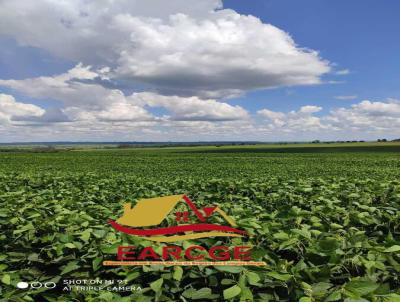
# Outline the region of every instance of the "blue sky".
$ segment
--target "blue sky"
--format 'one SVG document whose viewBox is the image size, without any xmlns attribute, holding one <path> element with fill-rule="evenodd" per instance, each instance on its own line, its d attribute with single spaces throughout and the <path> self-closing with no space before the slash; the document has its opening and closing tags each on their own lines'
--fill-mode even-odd
<svg viewBox="0 0 400 302">
<path fill-rule="evenodd" d="M 108 14 L 103 13 L 106 4 L 83 0 L 63 7 L 55 2 L 38 1 L 34 7 L 21 0 L 1 2 L 0 11 L 0 141 L 87 140 L 244 140 L 321 140 L 395 138 L 400 137 L 400 84 L 400 37 L 399 2 L 394 0 L 383 1 L 359 0 L 347 1 L 225 0 L 222 7 L 218 0 L 207 0 L 200 2 L 173 0 L 168 6 L 160 0 L 153 0 L 147 3 L 114 5 Z"/>
<path fill-rule="evenodd" d="M 340 84 L 327 84 L 318 86 L 308 87 L 281 89 L 251 93 L 237 104 L 242 104 L 251 98 L 255 109 L 263 107 L 263 102 L 267 101 L 270 108 L 277 110 L 291 110 L 293 105 L 302 106 L 310 103 L 325 107 L 339 107 L 365 99 L 373 99 L 400 98 L 400 20 L 398 16 L 400 9 L 400 1 L 353 0 L 323 1 L 317 0 L 299 1 L 281 0 L 253 1 L 225 0 L 223 6 L 231 8 L 241 13 L 255 15 L 265 22 L 273 24 L 288 32 L 299 45 L 318 50 L 322 57 L 337 65 L 338 70 L 349 69 L 351 74 L 344 76 L 330 76 L 328 80 L 337 80 Z M 357 95 L 356 100 L 338 100 L 334 98 L 341 95 Z"/>
</svg>

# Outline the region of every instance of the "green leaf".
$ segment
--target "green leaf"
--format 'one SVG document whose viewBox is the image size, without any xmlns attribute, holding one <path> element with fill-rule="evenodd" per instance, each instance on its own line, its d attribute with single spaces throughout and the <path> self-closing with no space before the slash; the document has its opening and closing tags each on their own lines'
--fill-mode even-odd
<svg viewBox="0 0 400 302">
<path fill-rule="evenodd" d="M 110 292 L 104 292 L 100 294 L 99 297 L 101 299 L 107 302 L 111 302 L 113 299 L 113 294 Z"/>
<path fill-rule="evenodd" d="M 236 281 L 231 279 L 227 279 L 225 278 L 221 280 L 221 284 L 224 285 L 230 285 L 235 283 Z"/>
<path fill-rule="evenodd" d="M 9 274 L 4 274 L 6 275 L 3 275 L 1 280 L 4 284 L 9 285 L 11 284 L 11 278 Z"/>
<path fill-rule="evenodd" d="M 345 284 L 344 288 L 351 293 L 360 296 L 364 296 L 369 294 L 375 291 L 379 286 L 379 285 L 372 281 L 357 280 L 353 280 Z"/>
<path fill-rule="evenodd" d="M 332 223 L 331 222 L 330 227 L 336 230 L 337 229 L 341 229 L 344 227 L 341 225 L 336 223 Z"/>
<path fill-rule="evenodd" d="M 138 272 L 134 272 L 127 274 L 127 276 L 125 278 L 126 282 L 128 282 L 135 279 L 140 276 L 140 273 Z"/>
<path fill-rule="evenodd" d="M 297 234 L 307 239 L 311 239 L 311 234 L 308 230 L 303 228 L 304 229 L 292 229 L 292 232 Z"/>
<path fill-rule="evenodd" d="M 259 293 L 258 296 L 260 296 L 261 300 L 262 301 L 264 302 L 277 301 L 273 295 L 271 294 L 263 293 Z M 260 301 L 259 299 L 258 301 Z"/>
<path fill-rule="evenodd" d="M 4 264 L 0 264 L 0 271 L 3 271 L 8 268 L 8 265 Z"/>
<path fill-rule="evenodd" d="M 336 291 L 332 293 L 325 299 L 325 302 L 331 302 L 341 300 L 341 293 L 340 291 Z"/>
<path fill-rule="evenodd" d="M 313 284 L 312 287 L 312 295 L 314 298 L 318 298 L 322 297 L 326 295 L 328 291 L 328 289 L 332 287 L 332 285 L 331 283 L 323 282 L 318 282 L 320 283 Z"/>
<path fill-rule="evenodd" d="M 12 232 L 14 233 L 12 234 L 16 235 L 26 231 L 33 230 L 35 229 L 33 225 L 31 224 L 33 223 L 27 223 L 29 224 L 25 225 L 21 228 Z"/>
<path fill-rule="evenodd" d="M 224 299 L 228 300 L 233 298 L 241 293 L 241 288 L 239 286 L 235 285 L 229 288 L 224 290 L 223 293 Z"/>
<path fill-rule="evenodd" d="M 92 262 L 92 266 L 94 271 L 97 271 L 98 270 L 103 259 L 102 257 L 99 257 L 95 258 Z"/>
<path fill-rule="evenodd" d="M 254 298 L 251 289 L 245 286 L 241 286 L 240 302 L 245 302 L 254 301 Z"/>
<path fill-rule="evenodd" d="M 400 295 L 393 293 L 394 294 L 390 294 L 381 296 L 382 300 L 382 302 L 399 302 L 400 300 Z"/>
<path fill-rule="evenodd" d="M 239 273 L 243 271 L 244 269 L 243 267 L 239 266 L 215 266 L 216 269 L 223 272 L 234 273 Z"/>
<path fill-rule="evenodd" d="M 71 249 L 75 249 L 77 247 L 72 243 L 65 243 L 64 246 Z"/>
<path fill-rule="evenodd" d="M 273 278 L 283 281 L 287 281 L 293 277 L 289 274 L 283 274 L 276 272 L 269 272 L 265 275 L 267 275 Z"/>
<path fill-rule="evenodd" d="M 246 273 L 247 280 L 250 285 L 259 285 L 258 282 L 260 281 L 260 277 L 257 273 L 251 272 L 250 271 Z"/>
<path fill-rule="evenodd" d="M 285 240 L 289 239 L 289 235 L 286 233 L 282 232 L 278 232 L 278 233 L 273 234 L 273 237 L 276 239 Z"/>
<path fill-rule="evenodd" d="M 194 300 L 211 299 L 213 297 L 212 292 L 210 288 L 201 288 L 192 294 L 191 298 Z"/>
<path fill-rule="evenodd" d="M 334 238 L 326 238 L 318 241 L 318 245 L 320 249 L 321 250 L 325 252 L 329 252 L 334 250 L 338 248 L 338 243 L 336 239 Z"/>
<path fill-rule="evenodd" d="M 299 302 L 312 302 L 312 299 L 309 297 L 301 297 L 299 300 Z"/>
<path fill-rule="evenodd" d="M 182 296 L 186 297 L 187 298 L 191 298 L 192 296 L 196 291 L 194 288 L 189 288 L 185 290 L 182 294 Z"/>
<path fill-rule="evenodd" d="M 88 242 L 90 238 L 91 234 L 90 230 L 86 230 L 81 234 L 80 238 L 85 242 Z"/>
<path fill-rule="evenodd" d="M 173 278 L 178 281 L 180 281 L 182 279 L 183 271 L 182 267 L 178 266 L 175 266 L 174 269 Z"/>
<path fill-rule="evenodd" d="M 358 298 L 347 298 L 343 301 L 346 302 L 370 302 L 370 301 L 360 297 Z"/>
<path fill-rule="evenodd" d="M 391 247 L 384 250 L 383 252 L 392 253 L 392 252 L 396 252 L 400 251 L 400 245 L 395 245 L 391 246 Z"/>
<path fill-rule="evenodd" d="M 44 262 L 40 260 L 39 259 L 39 255 L 36 253 L 32 253 L 28 256 L 28 260 L 34 262 Z"/>
<path fill-rule="evenodd" d="M 150 284 L 150 288 L 157 293 L 161 291 L 161 288 L 163 284 L 163 278 L 161 278 L 151 283 Z"/>
<path fill-rule="evenodd" d="M 64 265 L 63 271 L 62 269 L 61 275 L 64 275 L 81 267 L 78 265 L 78 261 L 70 261 L 65 267 Z"/>
</svg>

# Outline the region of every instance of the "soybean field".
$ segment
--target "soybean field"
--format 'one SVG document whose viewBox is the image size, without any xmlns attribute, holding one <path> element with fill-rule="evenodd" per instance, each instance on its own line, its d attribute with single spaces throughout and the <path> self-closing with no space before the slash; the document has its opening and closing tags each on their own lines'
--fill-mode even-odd
<svg viewBox="0 0 400 302">
<path fill-rule="evenodd" d="M 358 143 L 354 144 L 313 144 L 234 146 L 210 146 L 154 148 L 81 147 L 38 150 L 27 148 L 0 148 L 0 271 L 1 301 L 259 301 L 336 301 L 357 302 L 374 301 L 391 302 L 400 301 L 400 143 Z M 224 209 L 250 236 L 246 238 L 205 238 L 175 244 L 181 246 L 193 244 L 209 247 L 220 245 L 253 245 L 253 259 L 268 263 L 265 267 L 240 266 L 236 267 L 220 266 L 193 267 L 167 266 L 132 266 L 108 267 L 101 265 L 104 260 L 113 259 L 118 245 L 154 246 L 157 251 L 164 243 L 153 243 L 120 233 L 111 228 L 107 221 L 121 216 L 122 204 L 140 199 L 186 193 L 199 207 L 214 204 Z M 63 290 L 63 279 L 96 279 L 119 280 L 142 290 L 129 292 Z M 16 286 L 21 281 L 53 282 L 60 285 L 53 289 L 42 287 L 22 290 Z"/>
</svg>

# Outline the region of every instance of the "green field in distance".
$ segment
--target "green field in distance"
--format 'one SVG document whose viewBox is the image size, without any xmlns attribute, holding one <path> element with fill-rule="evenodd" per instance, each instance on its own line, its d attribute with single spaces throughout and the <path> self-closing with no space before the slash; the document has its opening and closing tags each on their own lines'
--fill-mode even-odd
<svg viewBox="0 0 400 302">
<path fill-rule="evenodd" d="M 101 175 L 120 173 L 131 176 L 155 178 L 165 175 L 178 177 L 186 175 L 195 178 L 222 178 L 239 179 L 245 177 L 255 177 L 259 178 L 280 177 L 291 179 L 301 177 L 346 177 L 344 176 L 375 178 L 400 177 L 400 143 L 342 143 L 340 144 L 279 144 L 236 146 L 206 146 L 155 148 L 103 148 L 100 144 L 97 148 L 88 146 L 81 147 L 77 146 L 71 150 L 55 149 L 59 152 L 34 152 L 26 147 L 18 152 L 0 152 L 0 172 L 31 173 L 38 173 L 49 172 L 58 174 L 69 173 L 94 173 Z"/>
</svg>

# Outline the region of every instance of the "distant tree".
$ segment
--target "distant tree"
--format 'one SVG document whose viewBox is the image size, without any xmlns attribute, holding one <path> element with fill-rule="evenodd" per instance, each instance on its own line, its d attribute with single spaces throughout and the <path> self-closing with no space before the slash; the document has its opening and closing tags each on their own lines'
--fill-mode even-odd
<svg viewBox="0 0 400 302">
<path fill-rule="evenodd" d="M 119 148 L 123 149 L 126 148 L 132 148 L 133 146 L 129 144 L 120 144 L 116 147 Z"/>
<path fill-rule="evenodd" d="M 41 153 L 47 153 L 58 152 L 59 150 L 52 146 L 48 145 L 49 146 L 40 147 L 36 147 L 31 149 L 32 152 Z"/>
<path fill-rule="evenodd" d="M 315 140 L 311 142 L 314 144 L 320 143 L 320 140 Z"/>
</svg>

